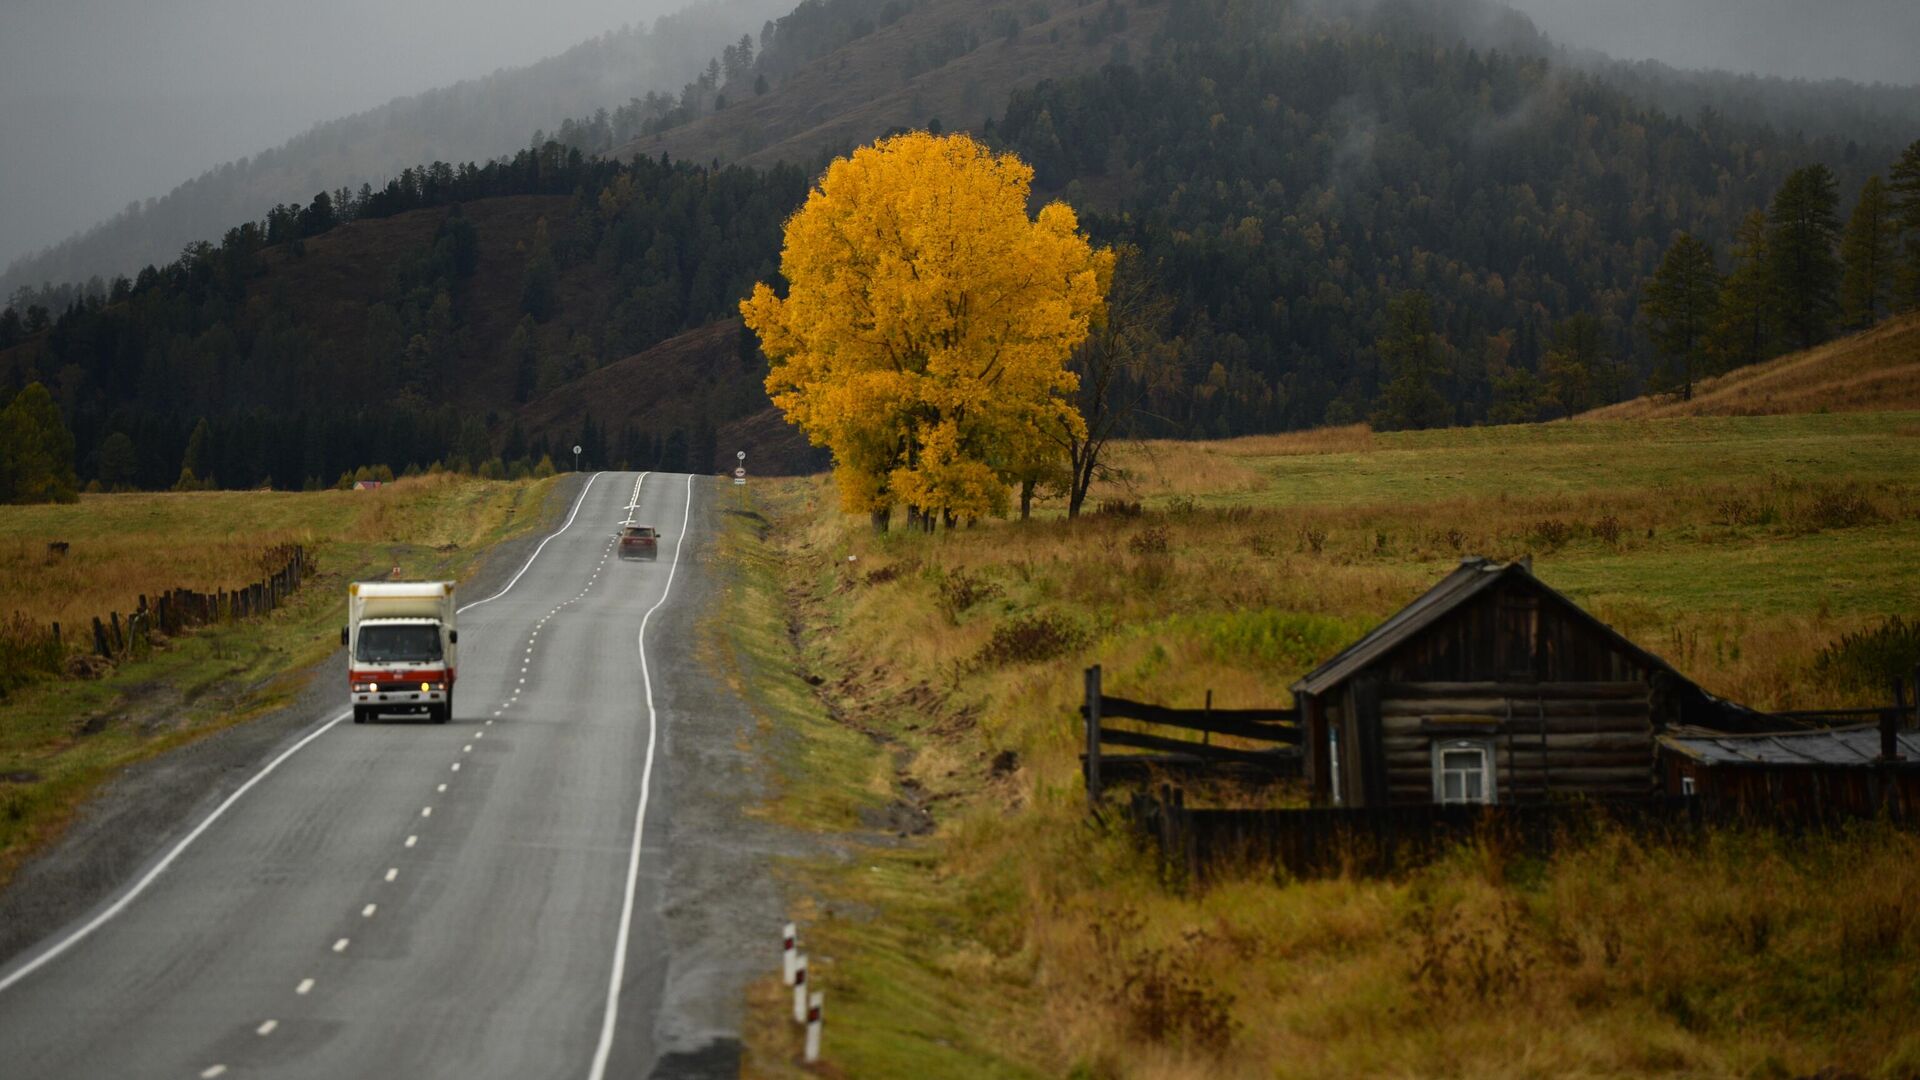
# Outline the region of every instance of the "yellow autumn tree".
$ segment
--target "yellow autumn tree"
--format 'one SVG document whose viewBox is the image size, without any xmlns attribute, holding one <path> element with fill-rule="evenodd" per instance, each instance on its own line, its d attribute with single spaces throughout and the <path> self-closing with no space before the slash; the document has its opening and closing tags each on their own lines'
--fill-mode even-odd
<svg viewBox="0 0 1920 1080">
<path fill-rule="evenodd" d="M 740 308 L 771 363 L 766 389 L 791 422 L 832 453 L 842 505 L 851 512 L 869 512 L 883 529 L 894 506 L 907 506 L 909 523 L 924 526 L 1005 511 L 1011 479 L 1031 472 L 1041 431 L 1079 423 L 1070 398 L 1077 383 L 1064 363 L 1102 310 L 1113 266 L 1112 252 L 1090 246 L 1070 208 L 1055 201 L 1030 218 L 1026 209 L 1032 171 L 1013 154 L 995 154 L 967 136 L 912 133 L 885 139 L 834 162 L 786 227 L 780 270 L 789 287 L 784 299 L 762 282 Z"/>
</svg>

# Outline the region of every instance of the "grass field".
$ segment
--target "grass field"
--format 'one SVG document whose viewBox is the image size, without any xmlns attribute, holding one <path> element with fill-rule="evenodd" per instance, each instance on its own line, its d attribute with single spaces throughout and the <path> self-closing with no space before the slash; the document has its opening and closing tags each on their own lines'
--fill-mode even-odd
<svg viewBox="0 0 1920 1080">
<path fill-rule="evenodd" d="M 408 576 L 461 576 L 487 544 L 538 525 L 549 481 L 510 484 L 439 475 L 401 481 L 374 491 L 301 493 L 227 492 L 83 496 L 78 505 L 0 507 L 0 613 L 16 613 L 35 625 L 55 620 L 77 627 L 94 615 L 133 610 L 137 595 L 172 587 L 227 588 L 260 579 L 260 553 L 274 543 L 300 542 L 316 554 L 319 572 L 284 606 L 266 618 L 193 631 L 91 679 L 49 679 L 15 691 L 0 706 L 0 885 L 32 850 L 57 836 L 87 794 L 125 765 L 182 744 L 286 701 L 303 685 L 307 670 L 337 647 L 347 581 L 401 571 Z M 50 561 L 45 546 L 55 539 L 71 544 L 66 557 Z"/>
<path fill-rule="evenodd" d="M 761 700 L 769 730 L 820 752 L 775 755 L 787 796 L 768 811 L 833 834 L 843 854 L 792 867 L 808 947 L 829 1003 L 828 1056 L 845 1075 L 1226 1076 L 1681 1074 L 1696 1075 L 1915 1074 L 1920 1044 L 1903 1019 L 1920 981 L 1920 842 L 1891 831 L 1804 843 L 1726 834 L 1698 851 L 1671 851 L 1612 836 L 1543 865 L 1478 848 L 1397 880 L 1289 883 L 1258 877 L 1191 891 L 1167 888 L 1124 840 L 1087 822 L 1076 757 L 1079 668 L 1105 664 L 1109 693 L 1191 706 L 1210 688 L 1221 707 L 1281 704 L 1297 676 L 1429 586 L 1463 555 L 1534 556 L 1536 572 L 1714 691 L 1762 707 L 1878 703 L 1875 690 L 1823 683 L 1812 658 L 1842 634 L 1920 610 L 1920 415 L 1856 414 L 1577 423 L 1389 435 L 1349 429 L 1219 443 L 1134 445 L 1115 457 L 1129 475 L 1094 498 L 1143 501 L 1142 514 L 992 523 L 948 534 L 877 536 L 836 511 L 824 481 L 761 483 L 739 497 L 771 527 L 736 526 L 729 543 L 758 569 L 736 593 L 728 638 L 774 686 Z M 793 1035 L 773 984 L 757 988 L 749 1073 L 788 1076 Z M 933 812 L 932 836 L 873 839 L 877 804 Z"/>
</svg>

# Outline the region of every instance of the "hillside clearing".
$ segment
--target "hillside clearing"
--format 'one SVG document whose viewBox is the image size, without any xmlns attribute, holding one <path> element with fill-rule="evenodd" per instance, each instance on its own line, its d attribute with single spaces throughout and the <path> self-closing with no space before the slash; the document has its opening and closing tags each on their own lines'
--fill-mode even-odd
<svg viewBox="0 0 1920 1080">
<path fill-rule="evenodd" d="M 1669 396 L 1649 396 L 1584 413 L 1582 420 L 1652 419 L 1685 416 L 1733 416 L 1825 412 L 1874 412 L 1920 408 L 1920 312 L 1892 318 L 1876 327 L 1813 348 L 1702 380 L 1688 402 Z"/>
<path fill-rule="evenodd" d="M 1712 690 L 1761 707 L 1869 702 L 1879 693 L 1821 683 L 1811 658 L 1841 634 L 1920 607 L 1920 447 L 1911 413 L 1564 424 L 1397 434 L 1348 429 L 1258 440 L 1122 447 L 1129 476 L 1095 498 L 1144 501 L 1141 510 L 929 534 L 879 536 L 838 513 L 822 480 L 763 483 L 743 492 L 731 544 L 769 569 L 733 603 L 787 614 L 729 626 L 729 641 L 783 689 L 762 698 L 769 731 L 833 753 L 781 754 L 776 765 L 786 793 L 768 812 L 834 832 L 844 856 L 793 867 L 802 937 L 830 1006 L 828 1058 L 847 1075 L 889 1075 L 911 1061 L 936 1061 L 960 1075 L 1144 1078 L 1463 1074 L 1517 1076 L 1638 1073 L 1802 1075 L 1825 1069 L 1904 1076 L 1920 1058 L 1895 1001 L 1915 986 L 1914 838 L 1880 831 L 1804 843 L 1730 833 L 1685 850 L 1610 835 L 1542 864 L 1482 846 L 1396 880 L 1289 883 L 1258 874 L 1192 890 L 1165 885 L 1126 839 L 1087 820 L 1077 762 L 1079 668 L 1102 662 L 1109 693 L 1171 704 L 1282 705 L 1290 681 L 1427 587 L 1464 554 L 1533 555 L 1537 573 Z M 756 990 L 749 1075 L 794 1076 L 777 985 Z M 921 811 L 937 824 L 929 838 L 910 837 Z M 766 660 L 786 649 L 790 674 Z M 1019 632 L 1044 620 L 1059 634 Z"/>
</svg>

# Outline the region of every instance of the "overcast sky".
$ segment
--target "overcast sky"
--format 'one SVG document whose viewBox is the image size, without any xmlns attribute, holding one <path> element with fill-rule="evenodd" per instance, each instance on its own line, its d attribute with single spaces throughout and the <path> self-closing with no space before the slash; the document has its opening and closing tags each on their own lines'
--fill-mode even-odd
<svg viewBox="0 0 1920 1080">
<path fill-rule="evenodd" d="M 314 124 L 502 67 L 524 65 L 628 22 L 645 23 L 692 0 L 43 0 L 0 0 L 0 264 L 110 217 L 132 200 L 158 195 L 217 164 L 280 144 Z"/>
<path fill-rule="evenodd" d="M 355 112 L 399 96 L 540 59 L 625 22 L 648 22 L 686 0 L 74 0 L 0 0 L 0 264 L 112 216 L 129 201 L 159 195 L 211 166 L 279 144 L 317 122 Z M 1920 84 L 1920 0 L 1511 0 L 1557 39 L 1627 57 L 1808 77 L 1849 77 Z"/>
</svg>

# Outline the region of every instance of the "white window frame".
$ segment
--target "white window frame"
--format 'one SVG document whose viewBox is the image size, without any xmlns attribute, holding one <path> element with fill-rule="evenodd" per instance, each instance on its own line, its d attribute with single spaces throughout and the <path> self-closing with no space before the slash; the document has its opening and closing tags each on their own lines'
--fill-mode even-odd
<svg viewBox="0 0 1920 1080">
<path fill-rule="evenodd" d="M 1452 738 L 1433 741 L 1431 751 L 1433 790 L 1433 802 L 1442 805 L 1490 805 L 1498 802 L 1496 778 L 1496 761 L 1493 740 L 1484 738 Z M 1445 770 L 1443 765 L 1447 752 L 1474 751 L 1480 753 L 1482 776 L 1482 799 L 1448 799 L 1445 794 Z"/>
</svg>

